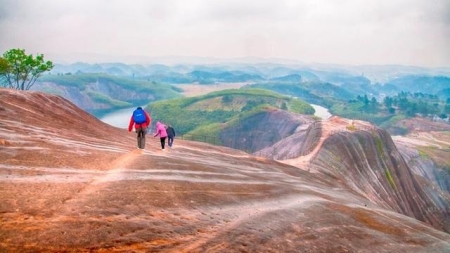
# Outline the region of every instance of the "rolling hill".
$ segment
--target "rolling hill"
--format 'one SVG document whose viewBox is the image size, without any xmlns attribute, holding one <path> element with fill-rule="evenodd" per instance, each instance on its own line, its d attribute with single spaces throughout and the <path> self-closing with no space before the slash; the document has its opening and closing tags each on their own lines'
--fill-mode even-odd
<svg viewBox="0 0 450 253">
<path fill-rule="evenodd" d="M 257 89 L 229 89 L 210 93 L 205 95 L 187 98 L 182 98 L 155 102 L 150 104 L 147 109 L 151 114 L 154 122 L 159 121 L 176 126 L 177 132 L 181 135 L 195 135 L 208 136 L 213 143 L 230 146 L 230 139 L 237 140 L 241 134 L 249 133 L 255 130 L 260 122 L 256 119 L 269 112 L 279 109 L 299 114 L 312 115 L 315 111 L 310 105 L 300 100 L 294 98 L 281 95 L 267 90 Z M 273 136 L 268 132 L 267 135 L 275 141 L 292 133 L 293 129 L 281 135 Z M 245 122 L 253 122 L 249 126 L 241 130 L 237 133 L 234 129 L 238 126 L 246 126 Z M 271 122 L 263 121 L 264 124 L 272 124 Z"/>
<path fill-rule="evenodd" d="M 365 122 L 356 122 L 336 117 L 324 122 L 305 123 L 293 136 L 283 139 L 283 148 L 303 151 L 289 159 L 274 160 L 224 147 L 177 139 L 172 150 L 161 151 L 157 140 L 150 137 L 146 149 L 142 151 L 135 148 L 135 135 L 103 123 L 62 97 L 42 93 L 0 89 L 0 221 L 0 251 L 30 252 L 43 251 L 59 252 L 63 251 L 92 252 L 118 251 L 177 252 L 295 252 L 300 249 L 309 252 L 446 252 L 450 247 L 446 211 L 440 204 L 449 195 L 434 195 L 429 181 L 420 180 L 411 172 L 387 133 Z"/>
<path fill-rule="evenodd" d="M 77 74 L 53 75 L 48 75 L 44 76 L 33 86 L 33 90 L 41 91 L 52 94 L 60 95 L 74 103 L 81 108 L 89 112 L 97 115 L 101 115 L 101 113 L 133 106 L 139 106 L 157 100 L 179 97 L 180 89 L 174 86 L 136 79 L 128 77 L 119 77 L 106 74 L 79 73 Z"/>
</svg>

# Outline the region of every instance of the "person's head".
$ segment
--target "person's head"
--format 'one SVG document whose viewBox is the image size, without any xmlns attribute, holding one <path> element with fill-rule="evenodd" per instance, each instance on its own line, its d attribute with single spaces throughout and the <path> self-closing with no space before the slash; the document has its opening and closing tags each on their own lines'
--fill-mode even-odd
<svg viewBox="0 0 450 253">
<path fill-rule="evenodd" d="M 137 107 L 137 110 L 142 109 L 142 107 Z"/>
</svg>

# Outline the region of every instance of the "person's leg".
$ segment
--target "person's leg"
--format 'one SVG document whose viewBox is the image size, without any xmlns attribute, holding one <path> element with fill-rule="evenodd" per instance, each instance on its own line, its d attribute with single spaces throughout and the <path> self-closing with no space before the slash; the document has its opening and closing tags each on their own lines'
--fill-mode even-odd
<svg viewBox="0 0 450 253">
<path fill-rule="evenodd" d="M 147 130 L 146 128 L 142 128 L 142 136 L 141 145 L 142 149 L 145 149 L 146 140 L 145 136 L 146 137 Z"/>
<path fill-rule="evenodd" d="M 140 140 L 141 140 L 140 137 L 140 128 L 138 128 L 137 130 L 136 128 L 137 140 L 137 146 L 139 149 L 141 145 Z"/>
<path fill-rule="evenodd" d="M 161 144 L 162 149 L 165 149 L 165 143 L 166 137 L 162 137 L 160 138 Z"/>
<path fill-rule="evenodd" d="M 145 146 L 145 141 L 144 137 L 145 139 L 144 133 L 142 128 L 138 128 L 137 132 L 138 134 L 138 148 L 143 149 Z"/>
<path fill-rule="evenodd" d="M 169 135 L 168 140 L 168 146 L 171 147 L 172 145 L 173 137 L 170 137 Z"/>
</svg>

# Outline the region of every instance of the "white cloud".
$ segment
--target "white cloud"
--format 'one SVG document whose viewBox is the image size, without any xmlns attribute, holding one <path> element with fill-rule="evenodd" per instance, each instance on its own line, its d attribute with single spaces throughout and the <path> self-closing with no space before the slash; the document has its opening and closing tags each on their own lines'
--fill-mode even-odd
<svg viewBox="0 0 450 253">
<path fill-rule="evenodd" d="M 448 46 L 450 39 L 450 1 L 444 0 L 429 1 L 425 0 L 307 0 L 303 1 L 289 0 L 248 0 L 193 0 L 189 1 L 177 0 L 160 1 L 152 0 L 76 0 L 1 0 L 0 15 L 0 52 L 15 47 L 25 48 L 29 52 L 37 52 L 52 56 L 74 53 L 85 53 L 114 56 L 133 55 L 152 56 L 181 55 L 212 57 L 238 57 L 249 56 L 290 58 L 306 62 L 340 63 L 347 64 L 403 64 L 427 66 L 450 66 L 450 50 Z"/>
</svg>

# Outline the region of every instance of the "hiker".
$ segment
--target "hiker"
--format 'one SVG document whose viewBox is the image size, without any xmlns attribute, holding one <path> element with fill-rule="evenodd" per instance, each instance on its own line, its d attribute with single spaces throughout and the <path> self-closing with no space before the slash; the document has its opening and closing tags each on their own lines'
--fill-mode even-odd
<svg viewBox="0 0 450 253">
<path fill-rule="evenodd" d="M 165 125 L 158 121 L 156 124 L 156 132 L 154 136 L 155 137 L 159 135 L 160 136 L 161 148 L 163 151 L 165 148 L 165 142 L 167 135 L 166 129 Z"/>
<path fill-rule="evenodd" d="M 137 145 L 139 149 L 144 149 L 145 147 L 145 136 L 147 132 L 147 127 L 150 126 L 151 120 L 151 118 L 149 114 L 144 110 L 140 107 L 136 107 L 138 109 L 134 110 L 129 122 L 128 131 L 131 132 L 133 125 L 137 134 Z"/>
<path fill-rule="evenodd" d="M 171 147 L 172 147 L 173 141 L 176 134 L 175 135 L 175 131 L 173 127 L 169 124 L 166 129 L 166 131 L 168 135 L 168 146 Z"/>
</svg>

